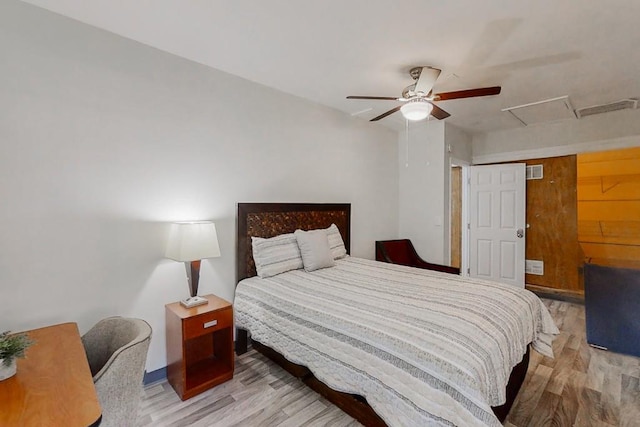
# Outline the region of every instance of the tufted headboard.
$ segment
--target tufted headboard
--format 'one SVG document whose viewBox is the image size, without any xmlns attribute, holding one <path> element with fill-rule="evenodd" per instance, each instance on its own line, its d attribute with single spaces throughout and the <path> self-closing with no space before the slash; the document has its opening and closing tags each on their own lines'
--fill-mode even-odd
<svg viewBox="0 0 640 427">
<path fill-rule="evenodd" d="M 291 233 L 297 229 L 308 230 L 329 227 L 333 222 L 338 227 L 342 236 L 347 252 L 350 253 L 350 227 L 351 205 L 347 203 L 343 204 L 293 203 L 238 203 L 237 226 L 237 241 L 236 262 L 237 266 L 236 283 L 245 278 L 257 275 L 252 254 L 251 237 L 258 237 L 269 238 L 280 234 Z"/>
</svg>

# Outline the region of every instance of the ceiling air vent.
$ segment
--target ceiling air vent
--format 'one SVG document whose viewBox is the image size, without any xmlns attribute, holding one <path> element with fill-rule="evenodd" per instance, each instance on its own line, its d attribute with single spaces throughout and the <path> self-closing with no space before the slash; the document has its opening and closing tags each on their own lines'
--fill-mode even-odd
<svg viewBox="0 0 640 427">
<path fill-rule="evenodd" d="M 538 179 L 542 179 L 543 177 L 543 166 L 544 165 L 540 164 L 538 165 L 534 165 L 526 166 L 526 179 L 529 180 Z"/>
<path fill-rule="evenodd" d="M 622 100 L 606 104 L 599 105 L 577 109 L 575 111 L 577 117 L 580 118 L 592 115 L 600 114 L 615 111 L 626 109 L 636 109 L 638 104 L 638 99 L 624 99 Z"/>
</svg>

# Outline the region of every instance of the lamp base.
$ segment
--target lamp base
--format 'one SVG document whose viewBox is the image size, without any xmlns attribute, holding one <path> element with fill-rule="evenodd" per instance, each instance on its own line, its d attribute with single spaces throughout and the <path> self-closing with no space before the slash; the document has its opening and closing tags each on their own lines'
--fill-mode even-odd
<svg viewBox="0 0 640 427">
<path fill-rule="evenodd" d="M 180 301 L 180 304 L 186 308 L 190 308 L 202 305 L 208 304 L 208 300 L 205 298 L 197 296 L 194 296 Z"/>
</svg>

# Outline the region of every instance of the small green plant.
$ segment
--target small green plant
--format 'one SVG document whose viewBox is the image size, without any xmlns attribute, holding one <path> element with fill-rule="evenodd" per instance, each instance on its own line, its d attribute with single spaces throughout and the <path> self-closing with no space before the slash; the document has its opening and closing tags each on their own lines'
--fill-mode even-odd
<svg viewBox="0 0 640 427">
<path fill-rule="evenodd" d="M 5 366 L 9 366 L 15 358 L 23 358 L 25 354 L 25 350 L 34 342 L 24 333 L 10 335 L 10 331 L 6 331 L 0 334 L 0 359 L 3 359 L 3 363 Z"/>
</svg>

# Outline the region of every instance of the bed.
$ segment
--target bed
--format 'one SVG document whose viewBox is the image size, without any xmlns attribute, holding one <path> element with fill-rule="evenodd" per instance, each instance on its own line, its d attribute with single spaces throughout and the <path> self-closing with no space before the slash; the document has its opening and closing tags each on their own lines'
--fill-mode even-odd
<svg viewBox="0 0 640 427">
<path fill-rule="evenodd" d="M 347 253 L 350 246 L 350 204 L 244 204 L 238 204 L 237 286 L 234 307 L 236 319 L 236 350 L 240 355 L 247 350 L 247 329 L 251 334 L 253 347 L 269 357 L 365 425 L 459 425 L 498 426 L 506 416 L 526 374 L 530 344 L 541 353 L 552 356 L 551 340 L 558 331 L 545 308 L 536 296 L 527 291 L 489 282 L 473 281 L 458 276 L 344 256 L 336 260 L 334 267 L 308 272 L 296 269 L 266 278 L 257 277 L 252 252 L 252 237 L 269 238 L 292 232 L 297 229 L 312 230 L 337 226 Z M 500 319 L 486 313 L 499 313 L 504 317 Z"/>
</svg>

